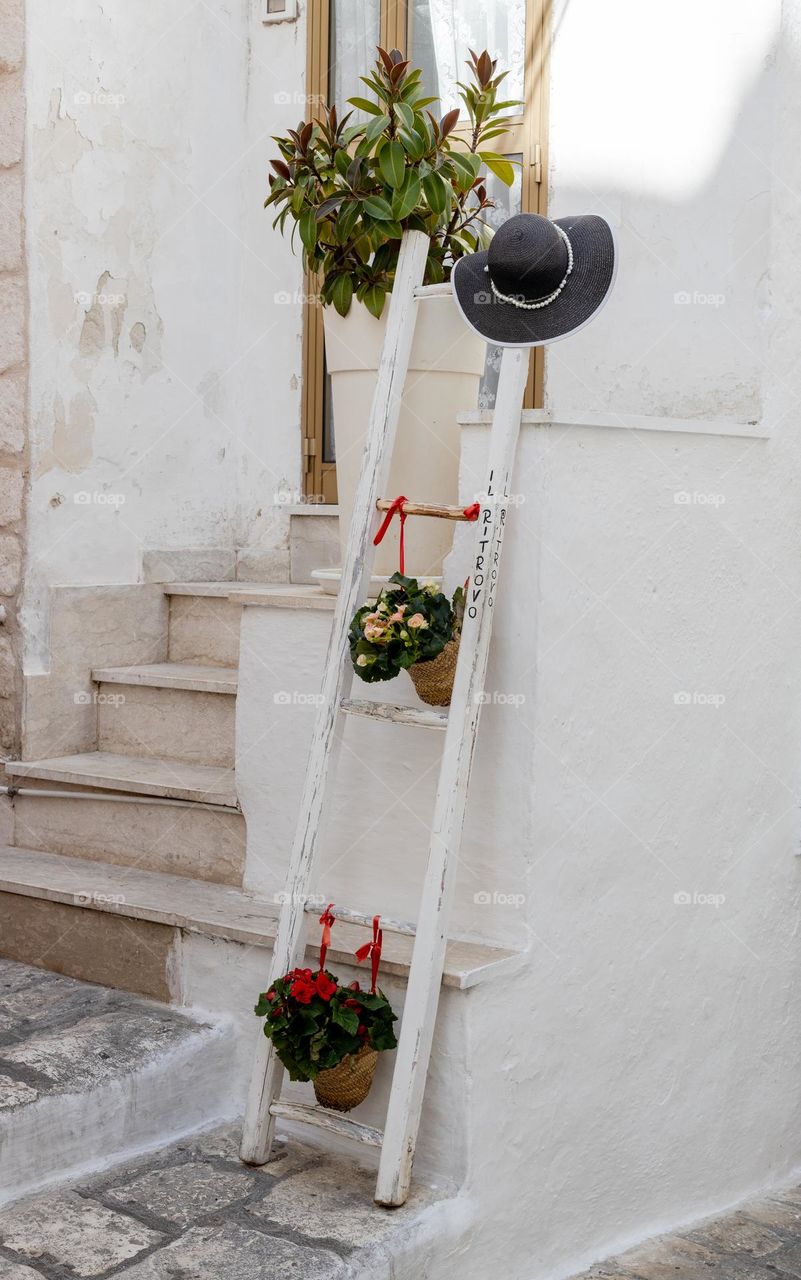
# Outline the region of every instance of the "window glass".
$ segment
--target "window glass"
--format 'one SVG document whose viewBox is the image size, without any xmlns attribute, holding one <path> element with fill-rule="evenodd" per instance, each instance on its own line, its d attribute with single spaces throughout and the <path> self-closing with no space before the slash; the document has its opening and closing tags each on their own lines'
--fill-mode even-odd
<svg viewBox="0 0 801 1280">
<path fill-rule="evenodd" d="M 348 98 L 356 95 L 371 96 L 358 77 L 368 73 L 376 59 L 376 47 L 380 42 L 381 9 L 380 0 L 330 0 L 329 27 L 329 99 L 337 105 L 338 111 L 344 112 Z M 354 120 L 365 114 L 360 112 Z"/>
<path fill-rule="evenodd" d="M 524 99 L 526 0 L 410 0 L 410 55 L 414 63 L 423 69 L 426 89 L 440 98 L 442 114 L 456 106 L 461 106 L 456 81 L 465 79 L 465 62 L 471 49 L 479 53 L 486 48 L 509 73 L 503 83 L 503 99 Z"/>
</svg>

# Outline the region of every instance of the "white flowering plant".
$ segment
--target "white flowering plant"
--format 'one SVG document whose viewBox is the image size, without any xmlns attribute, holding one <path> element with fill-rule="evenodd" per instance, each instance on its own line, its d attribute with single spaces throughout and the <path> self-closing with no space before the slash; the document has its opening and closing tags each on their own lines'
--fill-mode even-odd
<svg viewBox="0 0 801 1280">
<path fill-rule="evenodd" d="M 435 583 L 427 583 L 395 573 L 374 603 L 365 604 L 357 611 L 350 625 L 349 638 L 351 657 L 356 675 L 366 682 L 388 681 L 415 664 L 432 660 L 438 656 L 449 642 L 460 634 L 463 609 L 463 589 L 458 587 L 451 604 Z"/>
</svg>

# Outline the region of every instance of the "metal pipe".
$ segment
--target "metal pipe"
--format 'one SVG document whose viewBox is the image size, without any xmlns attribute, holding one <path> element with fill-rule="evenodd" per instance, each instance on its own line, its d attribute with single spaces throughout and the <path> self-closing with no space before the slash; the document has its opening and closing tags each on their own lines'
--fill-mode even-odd
<svg viewBox="0 0 801 1280">
<path fill-rule="evenodd" d="M 240 810 L 215 803 L 174 798 L 131 794 L 112 791 L 73 791 L 52 789 L 20 787 L 0 785 L 0 795 L 6 795 L 12 799 L 18 795 L 27 797 L 46 798 L 108 800 L 120 803 L 158 805 L 177 807 L 199 808 L 229 813 Z"/>
</svg>

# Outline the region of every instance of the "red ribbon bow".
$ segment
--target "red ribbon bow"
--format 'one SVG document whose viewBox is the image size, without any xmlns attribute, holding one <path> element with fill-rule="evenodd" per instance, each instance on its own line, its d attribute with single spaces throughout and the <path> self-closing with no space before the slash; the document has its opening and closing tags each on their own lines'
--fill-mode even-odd
<svg viewBox="0 0 801 1280">
<path fill-rule="evenodd" d="M 404 512 L 403 507 L 408 500 L 403 494 L 394 499 L 387 511 L 385 517 L 374 538 L 374 545 L 378 546 L 382 541 L 395 515 L 398 515 L 400 523 L 399 546 L 399 570 L 401 574 L 405 574 L 405 523 L 408 513 Z M 477 501 L 463 509 L 463 514 L 468 521 L 476 521 L 480 513 L 480 505 Z"/>
<path fill-rule="evenodd" d="M 402 494 L 394 500 L 386 513 L 385 517 L 374 538 L 374 545 L 379 545 L 383 539 L 395 514 L 399 516 L 400 524 L 399 547 L 399 570 L 401 574 L 405 573 L 404 527 L 407 515 L 403 510 L 403 506 L 409 500 Z"/>
<path fill-rule="evenodd" d="M 358 961 L 361 962 L 371 955 L 372 967 L 371 993 L 375 993 L 376 989 L 382 946 L 383 933 L 379 927 L 380 914 L 373 917 L 373 939 L 356 950 L 355 955 Z"/>
<path fill-rule="evenodd" d="M 320 951 L 320 957 L 319 968 L 321 972 L 324 970 L 326 954 L 331 941 L 331 928 L 335 922 L 336 918 L 333 913 L 333 903 L 329 903 L 318 921 L 323 927 Z"/>
</svg>

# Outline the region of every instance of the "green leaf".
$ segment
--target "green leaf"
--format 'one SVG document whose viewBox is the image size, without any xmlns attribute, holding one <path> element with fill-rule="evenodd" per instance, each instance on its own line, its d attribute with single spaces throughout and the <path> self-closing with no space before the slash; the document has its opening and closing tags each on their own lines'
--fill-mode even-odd
<svg viewBox="0 0 801 1280">
<path fill-rule="evenodd" d="M 300 236 L 303 244 L 307 251 L 311 253 L 314 249 L 317 241 L 316 209 L 310 207 L 305 209 L 301 215 L 298 222 Z"/>
<path fill-rule="evenodd" d="M 363 97 L 355 96 L 347 100 L 349 105 L 353 106 L 360 110 L 367 112 L 372 115 L 378 116 L 383 114 L 381 109 L 378 105 Z"/>
<path fill-rule="evenodd" d="M 344 317 L 349 312 L 353 294 L 353 283 L 350 274 L 341 274 L 334 282 L 331 292 L 332 302 L 339 315 Z"/>
<path fill-rule="evenodd" d="M 386 294 L 386 290 L 378 285 L 372 285 L 365 293 L 363 301 L 368 310 L 376 319 L 380 319 L 384 308 Z"/>
<path fill-rule="evenodd" d="M 370 145 L 376 141 L 390 126 L 390 117 L 384 113 L 372 119 L 365 131 L 365 142 Z"/>
<path fill-rule="evenodd" d="M 513 164 L 507 159 L 497 153 L 484 151 L 480 153 L 480 158 L 486 166 L 507 186 L 511 187 L 514 181 L 515 173 Z"/>
<path fill-rule="evenodd" d="M 421 180 L 413 170 L 409 170 L 402 186 L 396 190 L 392 203 L 392 211 L 395 219 L 401 220 L 407 217 L 416 206 L 420 200 L 422 188 Z"/>
<path fill-rule="evenodd" d="M 379 159 L 379 169 L 385 182 L 394 189 L 401 187 L 404 181 L 405 173 L 405 153 L 402 145 L 397 139 L 388 142 L 381 151 Z"/>
<path fill-rule="evenodd" d="M 444 213 L 450 203 L 450 191 L 447 184 L 439 174 L 432 173 L 423 178 L 422 185 L 429 206 L 438 215 Z"/>
<path fill-rule="evenodd" d="M 427 149 L 427 145 L 423 138 L 414 130 L 404 130 L 399 133 L 400 140 L 406 152 L 412 160 L 417 161 L 423 157 Z"/>
<path fill-rule="evenodd" d="M 411 107 L 404 102 L 398 102 L 394 104 L 395 114 L 407 130 L 412 130 L 414 125 L 414 112 Z"/>
<path fill-rule="evenodd" d="M 361 201 L 364 210 L 369 216 L 378 220 L 392 220 L 393 215 L 391 207 L 387 201 L 381 197 L 377 196 L 368 196 Z"/>
<path fill-rule="evenodd" d="M 348 240 L 355 228 L 360 216 L 360 207 L 358 201 L 351 200 L 339 210 L 335 227 L 336 237 L 339 243 L 343 244 Z"/>
<path fill-rule="evenodd" d="M 452 152 L 448 158 L 456 171 L 459 190 L 463 192 L 468 190 L 477 177 L 481 167 L 481 159 L 472 152 Z"/>
<path fill-rule="evenodd" d="M 346 1008 L 335 1002 L 332 1006 L 331 1013 L 333 1022 L 351 1034 L 355 1034 L 358 1028 L 359 1022 L 357 1011 Z"/>
</svg>

